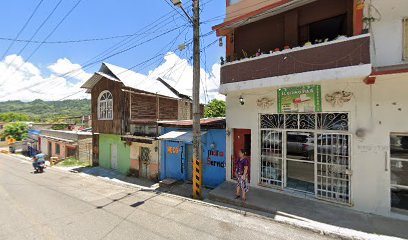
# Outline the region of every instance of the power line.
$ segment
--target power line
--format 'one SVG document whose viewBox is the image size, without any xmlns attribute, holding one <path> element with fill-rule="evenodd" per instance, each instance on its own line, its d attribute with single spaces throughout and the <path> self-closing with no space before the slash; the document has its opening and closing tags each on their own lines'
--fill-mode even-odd
<svg viewBox="0 0 408 240">
<path fill-rule="evenodd" d="M 83 64 L 80 65 L 82 66 L 86 64 L 89 66 L 85 67 L 82 67 L 82 69 L 88 68 L 89 67 L 102 60 L 102 61 L 105 59 L 99 59 L 99 60 L 95 62 L 90 62 L 95 59 L 96 59 L 100 56 L 107 56 L 107 54 L 111 53 L 115 50 L 129 43 L 135 39 L 135 37 L 132 38 L 130 37 L 126 39 L 121 41 L 117 44 L 115 44 L 101 53 L 94 57 L 89 60 Z M 166 21 L 173 16 L 174 16 L 174 14 L 171 16 L 166 18 L 166 16 L 171 15 L 175 10 L 172 11 L 164 15 L 158 19 L 149 24 L 145 26 L 135 33 L 135 34 L 140 32 L 146 29 L 146 31 L 153 29 L 160 25 L 162 22 Z M 64 77 L 69 75 L 75 72 L 77 70 L 73 70 L 63 74 L 61 74 L 53 78 L 55 80 L 59 77 Z M 25 88 L 19 89 L 22 90 L 28 89 L 39 84 L 45 83 L 44 82 L 44 81 L 37 84 L 34 84 Z M 120 44 L 124 42 L 126 42 L 124 44 L 120 45 Z M 151 27 L 154 23 L 155 25 Z M 125 41 L 128 40 L 127 42 Z"/>
<path fill-rule="evenodd" d="M 149 39 L 141 43 L 139 43 L 123 50 L 116 52 L 108 56 L 93 62 L 87 64 L 82 67 L 82 69 L 86 67 L 88 67 L 95 64 L 108 59 L 112 57 L 123 53 L 131 50 L 143 44 L 154 40 L 160 37 L 176 30 L 182 27 L 183 26 L 169 30 L 164 33 Z M 42 81 L 42 82 L 30 85 L 30 86 L 22 88 L 16 91 L 26 90 L 34 86 L 37 86 L 45 82 L 46 81 Z M 55 77 L 54 79 L 56 79 L 59 77 L 65 77 L 75 71 L 71 71 L 66 73 Z M 6 96 L 8 94 L 6 93 L 0 97 Z"/>
<path fill-rule="evenodd" d="M 172 8 L 176 10 L 177 13 L 183 18 L 190 22 L 191 22 L 191 19 L 186 18 L 186 16 L 185 16 L 175 9 L 176 8 L 170 3 L 166 1 L 168 0 L 163 0 L 164 2 Z"/>
<path fill-rule="evenodd" d="M 144 31 L 148 31 L 155 28 L 163 22 L 168 20 L 170 18 L 167 18 L 163 20 L 162 19 L 171 14 L 176 10 L 170 11 L 172 12 L 167 13 L 158 19 L 157 19 L 151 23 L 145 26 L 138 31 L 133 34 L 132 33 L 133 37 L 130 36 L 116 44 L 115 44 L 101 53 L 85 62 L 84 64 L 81 64 L 81 66 L 92 61 L 92 60 L 96 59 L 101 56 L 107 56 L 107 54 L 111 53 L 117 49 L 118 49 L 123 46 L 132 42 L 137 36 L 146 34 L 146 32 L 139 33 L 145 29 L 147 29 Z M 55 77 L 54 80 L 59 77 L 64 77 L 71 74 L 75 72 L 77 70 L 73 70 L 63 74 Z M 152 27 L 149 27 L 154 24 L 158 23 Z M 2 86 L 2 84 L 6 81 L 3 81 L 3 82 L 0 86 Z M 55 7 L 54 10 L 51 14 L 55 11 Z M 27 43 L 25 47 L 29 44 Z M 121 43 L 125 43 L 121 45 L 120 46 Z M 18 55 L 22 54 L 20 52 Z M 42 25 L 45 23 L 44 21 Z M 32 40 L 33 36 L 30 40 Z M 40 28 L 36 29 L 39 30 Z M 89 65 L 90 66 L 94 64 Z M 84 69 L 86 68 L 81 68 Z"/>
<path fill-rule="evenodd" d="M 7 41 L 23 42 L 28 43 L 41 44 L 39 43 L 46 44 L 61 44 L 78 43 L 87 42 L 102 41 L 128 37 L 135 36 L 134 34 L 128 34 L 124 35 L 119 35 L 107 37 L 93 38 L 86 39 L 70 40 L 49 41 L 37 41 L 33 40 L 31 41 L 27 39 L 18 39 L 14 38 L 0 37 L 0 40 Z"/>
<path fill-rule="evenodd" d="M 129 37 L 113 45 L 99 54 L 81 64 L 81 66 L 93 61 L 99 57 L 107 56 L 109 54 L 120 48 L 130 44 L 131 43 L 137 38 L 135 37 Z M 148 31 L 154 29 L 158 26 L 163 22 L 167 22 L 168 23 L 163 26 L 169 25 L 168 24 L 172 22 L 168 21 L 174 14 L 171 16 L 166 18 L 165 17 L 169 15 L 176 10 L 172 10 L 174 11 L 169 12 L 153 22 L 147 25 L 142 28 L 137 32 L 136 33 L 143 31 Z M 164 18 L 165 18 L 164 20 L 160 21 L 160 20 Z M 158 22 L 160 23 L 155 23 Z M 153 25 L 152 27 L 150 26 Z M 137 39 L 140 40 L 142 39 Z"/>
<path fill-rule="evenodd" d="M 66 19 L 77 7 L 81 2 L 83 0 L 78 0 L 76 3 L 63 17 L 53 29 L 35 49 L 28 57 L 25 61 L 28 61 L 40 48 L 44 43 L 46 41 L 50 38 L 59 27 Z M 19 67 L 15 69 L 14 73 L 12 75 L 20 69 L 25 63 L 23 62 Z"/>
<path fill-rule="evenodd" d="M 161 49 L 158 53 L 163 51 L 168 45 L 171 45 L 169 50 L 168 51 L 172 48 L 179 37 L 182 33 L 183 32 L 184 32 L 186 28 L 180 32 L 174 40 Z M 63 100 L 80 93 L 84 91 L 83 90 L 79 90 L 81 91 L 76 92 L 73 94 L 71 94 L 62 98 L 56 101 L 60 101 Z M 128 68 L 127 70 L 120 73 L 118 74 L 121 74 L 127 71 L 129 71 Z M 160 65 L 163 61 L 163 59 L 162 59 L 158 65 Z"/>
<path fill-rule="evenodd" d="M 151 60 L 160 56 L 163 56 L 163 54 L 156 54 L 154 57 L 140 63 L 117 74 L 119 74 L 119 75 L 131 70 L 132 69 L 136 68 L 138 66 L 142 65 L 147 62 L 151 61 Z M 167 75 L 170 71 L 174 70 L 174 69 L 180 60 L 179 61 L 175 63 L 172 67 L 158 74 L 158 75 L 162 75 L 165 71 L 166 72 L 165 75 Z M 82 90 L 79 91 L 64 97 L 56 101 L 61 101 L 66 99 L 70 97 L 80 93 L 84 91 Z M 219 40 L 216 40 L 203 48 L 201 51 L 204 51 L 209 47 L 215 44 Z M 178 81 L 175 83 L 179 83 L 178 82 L 182 76 L 188 64 L 187 63 L 184 67 L 184 69 L 180 76 Z M 173 40 L 174 44 L 178 38 L 182 33 L 183 31 Z M 208 34 L 213 32 L 214 31 L 209 31 L 211 32 L 207 33 L 201 36 L 207 36 L 210 35 Z M 173 51 L 175 51 L 179 48 L 175 48 L 177 49 L 173 49 Z M 186 46 L 188 47 L 191 43 L 191 42 Z M 150 77 L 148 76 L 147 75 L 146 80 Z M 208 92 L 207 94 L 207 99 L 208 97 Z M 160 61 L 163 62 L 163 59 Z M 182 61 L 184 60 L 182 59 L 181 59 Z"/>
<path fill-rule="evenodd" d="M 40 0 L 40 1 L 36 6 L 34 10 L 31 14 L 29 18 L 28 18 L 23 26 L 17 34 L 15 38 L 9 40 L 13 41 L 9 44 L 9 45 L 6 50 L 3 54 L 1 58 L 2 59 L 4 59 L 8 52 L 12 47 L 19 37 L 20 35 L 25 29 L 37 11 L 42 3 L 43 3 L 43 0 Z"/>
<path fill-rule="evenodd" d="M 46 17 L 40 25 L 35 31 L 33 35 L 31 36 L 29 40 L 31 41 L 38 33 L 45 24 L 51 17 L 62 2 L 62 0 L 60 0 L 54 7 L 47 17 Z M 21 55 L 21 54 L 30 43 L 28 41 L 21 50 L 20 48 L 20 50 L 10 63 L 7 64 L 7 68 L 9 68 L 10 65 L 13 64 L 16 58 Z M 1 83 L 0 86 L 2 85 Z"/>
<path fill-rule="evenodd" d="M 132 46 L 115 53 L 107 56 L 103 58 L 98 60 L 99 61 L 90 62 L 82 67 L 82 69 L 88 68 L 89 67 L 104 60 L 108 59 L 112 57 L 130 50 L 145 43 L 153 40 L 154 39 L 174 30 L 175 29 L 168 31 L 167 31 L 163 34 L 150 39 L 146 41 Z M 138 64 L 132 67 L 133 68 L 141 65 L 163 55 L 164 54 L 158 54 L 152 58 Z M 64 77 L 69 75 L 76 71 L 77 70 L 74 70 L 58 76 L 55 78 L 60 77 Z M 154 23 L 165 17 L 173 12 L 174 10 L 173 11 L 163 16 L 154 22 L 152 23 Z M 211 31 L 206 34 L 205 33 L 202 37 L 208 36 L 208 35 L 213 33 L 215 31 Z M 32 86 L 29 86 L 18 91 L 26 89 L 33 87 Z M 38 83 L 34 85 L 33 86 L 37 86 L 43 83 Z M 156 24 L 153 28 L 157 26 L 159 24 Z M 149 25 L 145 27 L 141 29 L 143 29 L 149 26 Z M 114 48 L 117 49 L 118 47 Z"/>
</svg>

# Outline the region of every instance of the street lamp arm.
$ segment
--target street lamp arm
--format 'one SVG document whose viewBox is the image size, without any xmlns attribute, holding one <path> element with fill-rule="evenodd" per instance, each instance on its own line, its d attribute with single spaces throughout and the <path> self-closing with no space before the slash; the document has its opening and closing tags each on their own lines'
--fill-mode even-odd
<svg viewBox="0 0 408 240">
<path fill-rule="evenodd" d="M 184 13 L 188 18 L 193 25 L 194 23 L 194 22 L 190 15 L 188 14 L 182 5 L 179 5 L 179 6 L 182 10 Z"/>
</svg>

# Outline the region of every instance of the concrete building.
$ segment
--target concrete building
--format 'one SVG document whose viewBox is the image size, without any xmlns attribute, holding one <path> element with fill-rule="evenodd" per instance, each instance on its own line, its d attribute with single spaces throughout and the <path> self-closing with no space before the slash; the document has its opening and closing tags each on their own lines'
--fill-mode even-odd
<svg viewBox="0 0 408 240">
<path fill-rule="evenodd" d="M 396 217 L 407 218 L 408 202 L 408 98 L 408 57 L 408 2 L 400 0 L 383 1 L 341 0 L 273 0 L 269 1 L 253 0 L 227 0 L 227 15 L 224 23 L 214 27 L 218 36 L 226 36 L 226 62 L 221 68 L 220 92 L 226 95 L 227 109 L 227 181 L 234 181 L 234 163 L 239 149 L 245 148 L 250 151 L 250 183 L 252 187 L 331 202 L 361 211 Z"/>
<path fill-rule="evenodd" d="M 182 121 L 163 121 L 159 122 L 162 135 L 158 137 L 161 141 L 161 174 L 160 179 L 172 178 L 172 179 L 191 182 L 193 177 L 193 143 L 192 120 L 186 120 Z M 206 119 L 201 119 L 203 158 L 203 173 L 202 178 L 204 186 L 213 188 L 224 182 L 226 173 L 225 170 L 226 161 L 225 156 L 225 140 L 226 136 L 225 125 L 225 118 L 210 118 Z"/>
<path fill-rule="evenodd" d="M 39 151 L 45 154 L 49 157 L 56 157 L 61 160 L 66 158 L 73 157 L 83 162 L 91 163 L 92 159 L 92 133 L 88 132 L 63 131 L 57 130 L 41 130 L 39 137 L 38 144 L 40 147 Z"/>
</svg>

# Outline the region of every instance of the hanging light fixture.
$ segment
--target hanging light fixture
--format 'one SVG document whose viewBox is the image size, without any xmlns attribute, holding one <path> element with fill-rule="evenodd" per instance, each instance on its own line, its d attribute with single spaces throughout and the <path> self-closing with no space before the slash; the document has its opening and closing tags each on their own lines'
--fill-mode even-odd
<svg viewBox="0 0 408 240">
<path fill-rule="evenodd" d="M 239 100 L 240 104 L 243 105 L 245 104 L 245 99 L 241 96 L 240 95 Z"/>
<path fill-rule="evenodd" d="M 182 4 L 181 0 L 172 0 L 174 6 L 180 6 Z"/>
</svg>

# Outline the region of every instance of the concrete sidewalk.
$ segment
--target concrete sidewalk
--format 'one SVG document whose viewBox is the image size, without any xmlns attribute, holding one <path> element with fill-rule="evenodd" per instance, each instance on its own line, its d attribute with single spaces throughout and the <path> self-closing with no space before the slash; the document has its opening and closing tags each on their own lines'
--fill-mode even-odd
<svg viewBox="0 0 408 240">
<path fill-rule="evenodd" d="M 234 206 L 238 209 L 248 208 L 263 212 L 278 221 L 315 231 L 348 239 L 392 239 L 397 238 L 408 239 L 408 221 L 399 220 L 360 212 L 349 209 L 345 207 L 337 206 L 325 202 L 306 199 L 261 189 L 251 188 L 244 205 L 241 200 L 234 199 L 234 194 L 235 184 L 227 181 L 209 193 L 209 200 L 226 203 Z"/>
<path fill-rule="evenodd" d="M 159 186 L 159 184 L 149 180 L 140 178 L 130 177 L 127 176 L 122 174 L 121 173 L 111 169 L 107 169 L 100 167 L 87 167 L 85 168 L 74 168 L 69 170 L 72 172 L 79 172 L 83 174 L 95 176 L 103 179 L 107 180 L 124 184 L 136 185 L 141 188 L 147 190 L 156 190 Z"/>
<path fill-rule="evenodd" d="M 90 167 L 86 168 L 72 168 L 68 171 L 75 172 L 79 172 L 86 175 L 90 175 L 98 177 L 106 180 L 137 187 L 145 190 L 163 192 L 185 197 L 192 198 L 192 184 L 184 182 L 177 182 L 174 184 L 168 186 L 159 184 L 154 182 L 147 179 L 126 176 L 114 170 L 100 167 Z M 210 191 L 208 188 L 203 188 L 203 195 L 205 199 Z"/>
</svg>

